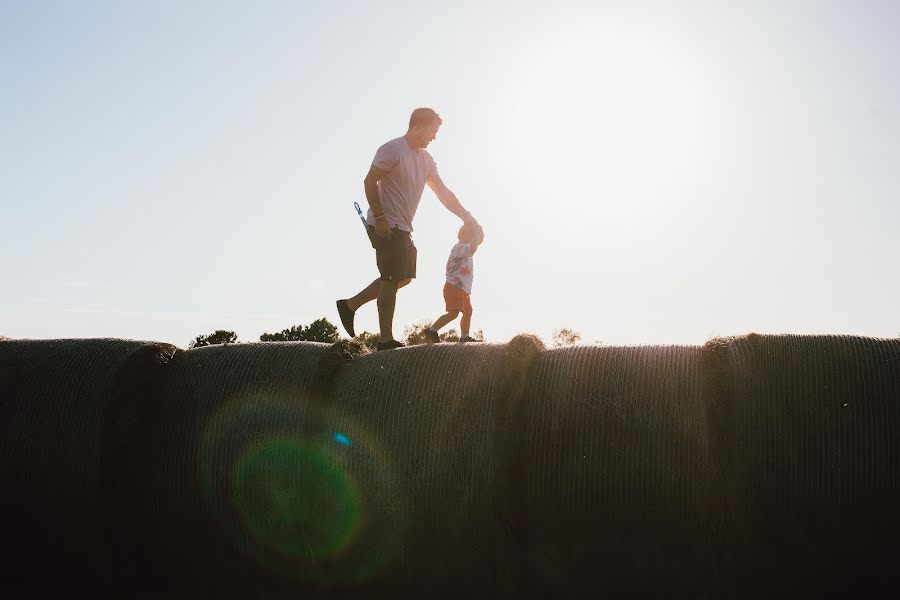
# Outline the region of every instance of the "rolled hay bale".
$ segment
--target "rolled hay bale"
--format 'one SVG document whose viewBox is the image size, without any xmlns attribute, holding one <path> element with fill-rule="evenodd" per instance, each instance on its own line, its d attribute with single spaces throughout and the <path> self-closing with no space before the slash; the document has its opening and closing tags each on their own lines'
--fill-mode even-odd
<svg viewBox="0 0 900 600">
<path fill-rule="evenodd" d="M 508 563 L 510 548 L 509 490 L 503 464 L 508 425 L 529 366 L 544 346 L 534 336 L 519 336 L 507 344 L 438 344 L 378 353 L 356 359 L 340 372 L 335 385 L 335 404 L 341 408 L 337 427 L 360 458 L 348 461 L 348 471 L 357 492 L 362 517 L 353 541 L 333 564 L 334 580 L 359 597 L 452 597 L 493 598 L 511 595 L 515 590 L 513 566 Z"/>
<path fill-rule="evenodd" d="M 715 597 L 720 587 L 717 574 L 718 527 L 721 517 L 710 477 L 712 461 L 701 381 L 701 348 L 688 346 L 654 346 L 632 347 L 577 346 L 546 351 L 535 365 L 522 408 L 516 479 L 521 483 L 516 510 L 525 587 L 537 597 Z"/>
<path fill-rule="evenodd" d="M 838 593 L 896 595 L 900 588 L 894 575 L 900 524 L 896 507 L 900 504 L 900 340 L 841 336 L 754 335 L 711 341 L 706 348 L 718 363 L 715 372 L 720 399 L 714 417 L 730 509 L 734 542 L 731 580 L 748 595 L 825 597 Z"/>
<path fill-rule="evenodd" d="M 0 568 L 0 590 L 8 597 L 85 594 L 105 595 L 127 583 L 139 567 L 131 551 L 137 545 L 134 526 L 137 503 L 134 490 L 135 429 L 140 420 L 147 392 L 176 348 L 167 344 L 113 339 L 66 339 L 62 340 L 7 340 L 0 344 L 0 480 L 4 486 L 0 498 L 0 513 L 4 514 L 3 557 Z"/>
<path fill-rule="evenodd" d="M 142 488 L 145 499 L 148 578 L 162 596 L 200 595 L 206 597 L 274 598 L 319 593 L 328 586 L 328 557 L 340 552 L 359 517 L 353 488 L 340 463 L 344 440 L 333 427 L 333 405 L 326 395 L 335 371 L 354 354 L 350 346 L 300 342 L 284 342 L 202 347 L 176 354 L 161 379 L 144 429 L 145 450 L 140 463 L 144 476 Z"/>
</svg>

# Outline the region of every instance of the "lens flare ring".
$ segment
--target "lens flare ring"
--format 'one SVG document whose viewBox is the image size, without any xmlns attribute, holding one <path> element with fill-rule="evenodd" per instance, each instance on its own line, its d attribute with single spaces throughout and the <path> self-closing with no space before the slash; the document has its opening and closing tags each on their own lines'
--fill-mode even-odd
<svg viewBox="0 0 900 600">
<path fill-rule="evenodd" d="M 296 579 L 323 584 L 343 584 L 361 582 L 374 577 L 395 560 L 405 534 L 408 511 L 392 461 L 366 426 L 333 406 L 300 401 L 294 396 L 244 392 L 227 402 L 208 420 L 201 437 L 199 475 L 209 511 L 241 555 L 247 555 L 266 569 Z"/>
</svg>

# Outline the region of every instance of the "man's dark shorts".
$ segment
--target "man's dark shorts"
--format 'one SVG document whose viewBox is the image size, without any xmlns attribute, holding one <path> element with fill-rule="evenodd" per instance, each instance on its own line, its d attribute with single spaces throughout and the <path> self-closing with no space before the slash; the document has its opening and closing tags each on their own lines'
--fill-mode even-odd
<svg viewBox="0 0 900 600">
<path fill-rule="evenodd" d="M 374 227 L 367 225 L 368 234 L 373 247 L 376 251 L 376 261 L 382 279 L 385 280 L 398 282 L 404 279 L 416 278 L 416 268 L 417 250 L 411 238 L 410 232 L 403 231 L 395 227 L 391 229 L 391 237 L 387 239 L 381 239 L 376 236 Z"/>
</svg>

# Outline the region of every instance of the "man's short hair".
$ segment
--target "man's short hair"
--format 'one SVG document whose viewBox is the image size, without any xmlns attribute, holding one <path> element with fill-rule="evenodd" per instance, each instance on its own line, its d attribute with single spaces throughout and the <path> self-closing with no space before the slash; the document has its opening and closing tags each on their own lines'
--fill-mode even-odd
<svg viewBox="0 0 900 600">
<path fill-rule="evenodd" d="M 433 109 L 426 107 L 415 108 L 410 117 L 409 128 L 411 129 L 416 126 L 426 126 L 437 122 L 439 126 L 442 122 L 442 120 L 438 114 Z"/>
</svg>

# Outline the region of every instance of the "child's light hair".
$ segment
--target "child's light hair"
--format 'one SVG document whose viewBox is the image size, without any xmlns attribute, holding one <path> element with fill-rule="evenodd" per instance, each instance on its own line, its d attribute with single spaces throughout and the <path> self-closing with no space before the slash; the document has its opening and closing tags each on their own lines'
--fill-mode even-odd
<svg viewBox="0 0 900 600">
<path fill-rule="evenodd" d="M 483 230 L 479 225 L 466 223 L 458 230 L 458 240 L 479 245 L 483 242 L 484 236 Z"/>
</svg>

